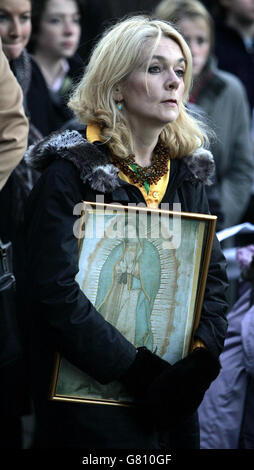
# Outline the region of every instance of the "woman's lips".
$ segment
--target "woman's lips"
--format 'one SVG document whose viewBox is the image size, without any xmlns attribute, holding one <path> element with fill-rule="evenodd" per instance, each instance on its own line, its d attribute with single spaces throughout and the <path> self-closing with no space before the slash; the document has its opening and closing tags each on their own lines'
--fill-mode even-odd
<svg viewBox="0 0 254 470">
<path fill-rule="evenodd" d="M 63 45 L 63 47 L 68 48 L 73 48 L 74 44 L 71 42 L 64 42 Z"/>
<path fill-rule="evenodd" d="M 169 100 L 166 100 L 161 103 L 166 104 L 169 106 L 177 106 L 177 101 L 173 99 Z"/>
</svg>

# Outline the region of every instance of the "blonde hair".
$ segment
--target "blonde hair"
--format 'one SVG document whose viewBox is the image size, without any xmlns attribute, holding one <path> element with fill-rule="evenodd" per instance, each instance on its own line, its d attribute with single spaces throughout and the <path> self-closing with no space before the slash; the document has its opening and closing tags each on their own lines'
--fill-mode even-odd
<svg viewBox="0 0 254 470">
<path fill-rule="evenodd" d="M 144 16 L 136 16 L 121 21 L 108 30 L 98 43 L 93 52 L 82 79 L 74 91 L 69 101 L 69 105 L 81 123 L 100 125 L 101 137 L 102 141 L 106 142 L 111 152 L 119 157 L 126 157 L 133 152 L 131 133 L 128 123 L 122 112 L 118 110 L 114 97 L 114 92 L 116 85 L 127 79 L 129 75 L 140 63 L 145 46 L 151 39 L 155 39 L 150 56 L 152 59 L 153 52 L 157 46 L 162 36 L 171 38 L 179 45 L 186 60 L 186 68 L 184 76 L 185 89 L 183 99 L 183 103 L 187 102 L 192 79 L 192 59 L 190 49 L 182 36 L 170 23 Z M 160 135 L 160 140 L 169 150 L 171 158 L 180 158 L 193 152 L 207 140 L 206 135 L 197 121 L 186 112 L 185 105 L 181 104 L 178 118 L 165 126 Z"/>
<path fill-rule="evenodd" d="M 154 11 L 155 16 L 161 20 L 168 21 L 175 25 L 176 25 L 184 18 L 189 18 L 193 20 L 199 19 L 203 19 L 207 25 L 209 31 L 210 39 L 210 48 L 214 47 L 213 46 L 214 38 L 214 24 L 213 19 L 209 12 L 206 8 L 200 1 L 196 0 L 162 0 L 157 6 Z"/>
</svg>

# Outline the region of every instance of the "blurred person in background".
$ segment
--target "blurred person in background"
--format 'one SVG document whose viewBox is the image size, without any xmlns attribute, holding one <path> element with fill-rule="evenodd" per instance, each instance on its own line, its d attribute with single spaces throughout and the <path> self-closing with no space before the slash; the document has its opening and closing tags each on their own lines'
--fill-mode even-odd
<svg viewBox="0 0 254 470">
<path fill-rule="evenodd" d="M 155 16 L 174 23 L 188 42 L 193 56 L 193 84 L 190 96 L 190 102 L 198 105 L 208 115 L 207 124 L 215 131 L 216 138 L 211 143 L 211 149 L 215 160 L 217 181 L 224 218 L 224 228 L 240 223 L 242 217 L 250 199 L 252 183 L 254 172 L 254 162 L 250 132 L 250 121 L 248 103 L 244 87 L 238 78 L 217 68 L 213 55 L 214 29 L 212 17 L 203 4 L 195 0 L 163 0 L 155 10 Z"/>
<path fill-rule="evenodd" d="M 9 327 L 9 343 L 21 340 L 26 343 L 26 331 L 23 320 L 25 312 L 24 281 L 24 266 L 26 255 L 24 245 L 23 231 L 24 213 L 24 203 L 37 178 L 37 172 L 27 166 L 23 157 L 20 162 L 13 171 L 0 193 L 0 236 L 4 243 L 12 242 L 13 262 L 13 270 L 16 280 L 16 291 L 13 295 L 13 301 L 18 327 L 17 331 L 11 330 L 11 320 Z M 31 0 L 0 0 L 0 34 L 4 54 L 9 61 L 9 65 L 23 91 L 23 106 L 28 116 L 27 102 L 26 98 L 31 76 L 31 64 L 29 55 L 26 50 L 26 46 L 29 40 L 31 32 Z M 1 438 L 0 446 L 5 447 L 20 447 L 22 443 L 22 435 L 21 416 L 30 412 L 30 401 L 28 388 L 26 362 L 23 355 L 18 361 L 11 362 L 5 369 L 1 382 L 6 399 L 1 401 L 5 409 L 5 414 L 0 416 Z M 28 145 L 37 142 L 42 136 L 31 122 L 29 122 Z M 7 96 L 9 103 L 13 97 L 11 91 Z M 15 94 L 15 87 L 12 93 Z M 9 386 L 4 387 L 9 382 Z M 26 143 L 24 139 L 24 148 Z"/>
<path fill-rule="evenodd" d="M 215 40 L 215 51 L 219 67 L 236 75 L 241 80 L 245 87 L 248 97 L 252 122 L 252 144 L 254 150 L 254 87 L 253 83 L 254 71 L 254 0 L 215 0 L 212 11 L 215 18 L 216 31 Z M 250 201 L 242 220 L 244 222 L 246 221 L 254 223 L 254 182 L 253 180 L 252 193 Z M 251 237 L 244 236 L 245 243 L 252 243 Z"/>
<path fill-rule="evenodd" d="M 29 55 L 26 50 L 26 46 L 29 40 L 31 32 L 31 0 L 0 0 L 0 36 L 2 40 L 3 51 L 15 76 L 21 87 L 23 94 L 23 103 L 26 114 L 28 114 L 27 103 L 27 93 L 31 77 L 31 63 Z M 0 224 L 1 234 L 4 239 L 12 241 L 14 252 L 14 267 L 16 264 L 17 257 L 15 253 L 17 243 L 17 250 L 23 260 L 23 249 L 19 244 L 22 238 L 21 227 L 23 216 L 24 201 L 30 192 L 37 177 L 37 173 L 26 165 L 24 158 L 22 160 L 12 173 L 9 179 L 0 194 L 1 217 Z M 28 145 L 37 142 L 42 136 L 30 121 L 29 124 Z M 20 264 L 22 270 L 22 261 Z"/>
<path fill-rule="evenodd" d="M 66 124 L 73 116 L 73 114 L 66 104 L 68 99 L 69 93 L 73 85 L 80 77 L 83 72 L 83 62 L 76 52 L 79 45 L 81 30 L 81 24 L 83 20 L 83 4 L 82 0 L 47 0 L 42 2 L 41 0 L 32 0 L 32 32 L 31 39 L 29 43 L 29 50 L 32 55 L 32 78 L 28 93 L 28 106 L 32 122 L 37 126 L 41 133 L 45 136 Z"/>
<path fill-rule="evenodd" d="M 254 68 L 254 0 L 215 0 L 212 11 L 216 20 L 215 25 L 215 52 L 218 62 L 219 67 L 238 76 L 245 86 L 247 93 L 251 110 L 253 113 L 254 103 L 254 88 L 253 84 Z"/>
<path fill-rule="evenodd" d="M 225 449 L 254 448 L 254 422 L 253 418 L 254 406 L 254 282 L 254 245 L 238 248 L 236 256 L 240 272 L 240 285 L 238 299 L 228 313 L 227 317 L 229 325 L 222 353 L 220 359 L 222 367 L 219 374 L 207 392 L 199 408 L 200 436 L 202 449 Z"/>
<path fill-rule="evenodd" d="M 0 381 L 1 385 L 0 390 L 0 447 L 3 448 L 9 447 L 20 448 L 22 444 L 22 435 L 21 416 L 24 412 L 22 391 L 17 393 L 17 390 L 20 386 L 20 379 L 22 380 L 22 371 L 20 375 L 17 374 L 22 362 L 19 339 L 13 329 L 13 323 L 15 323 L 15 311 L 13 308 L 13 303 L 10 297 L 14 285 L 9 283 L 10 277 L 6 268 L 4 270 L 2 253 L 0 253 Z M 21 88 L 10 68 L 9 63 L 2 49 L 2 42 L 0 36 L 0 191 L 4 187 L 11 173 L 22 158 L 27 146 L 28 128 L 28 121 L 25 115 L 23 105 L 23 96 Z M 2 234 L 0 230 L 0 244 L 4 249 L 6 244 L 2 243 Z M 0 207 L 0 218 L 2 218 L 2 207 Z"/>
</svg>

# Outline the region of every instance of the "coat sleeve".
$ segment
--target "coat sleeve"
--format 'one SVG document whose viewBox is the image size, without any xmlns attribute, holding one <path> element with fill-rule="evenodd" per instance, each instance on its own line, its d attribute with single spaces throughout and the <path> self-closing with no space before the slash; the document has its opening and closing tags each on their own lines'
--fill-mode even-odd
<svg viewBox="0 0 254 470">
<path fill-rule="evenodd" d="M 195 333 L 194 339 L 201 339 L 206 346 L 214 355 L 218 357 L 223 348 L 225 338 L 227 329 L 227 321 L 226 314 L 228 307 L 228 303 L 226 293 L 228 286 L 228 280 L 226 270 L 226 261 L 219 243 L 217 236 L 215 235 L 208 272 L 204 298 L 199 325 Z M 201 183 L 196 183 L 198 184 L 189 186 L 185 193 L 184 201 L 185 209 L 191 212 L 202 213 L 206 214 L 210 212 L 206 194 L 205 186 Z"/>
<path fill-rule="evenodd" d="M 18 164 L 22 158 L 27 147 L 28 126 L 28 122 L 25 116 L 22 103 L 23 97 L 22 91 L 18 83 L 9 66 L 9 64 L 2 49 L 2 44 L 0 38 L 0 190 L 2 189 L 12 171 Z"/>
<path fill-rule="evenodd" d="M 78 240 L 74 235 L 73 228 L 78 216 L 73 215 L 74 206 L 82 201 L 82 196 L 80 188 L 81 183 L 74 166 L 68 162 L 55 162 L 42 176 L 33 191 L 28 203 L 26 216 L 27 234 L 27 272 L 29 280 L 30 303 L 39 318 L 33 320 L 38 324 L 42 322 L 48 332 L 52 345 L 67 359 L 79 368 L 100 382 L 107 383 L 120 377 L 129 367 L 135 358 L 137 349 L 121 335 L 119 331 L 106 321 L 94 307 L 81 290 L 75 279 L 79 269 L 78 264 Z"/>
<path fill-rule="evenodd" d="M 226 271 L 226 264 L 224 256 L 221 251 L 219 242 L 216 236 L 215 237 L 213 245 L 206 286 L 202 311 L 199 325 L 194 336 L 200 338 L 214 355 L 217 356 L 222 352 L 227 329 L 227 323 L 226 314 L 228 306 L 226 295 L 226 289 L 228 285 Z"/>
</svg>

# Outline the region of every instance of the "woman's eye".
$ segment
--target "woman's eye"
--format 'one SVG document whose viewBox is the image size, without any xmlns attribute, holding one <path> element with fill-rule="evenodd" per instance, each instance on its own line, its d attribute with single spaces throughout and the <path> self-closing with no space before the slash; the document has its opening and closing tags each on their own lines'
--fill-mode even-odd
<svg viewBox="0 0 254 470">
<path fill-rule="evenodd" d="M 59 18 L 55 18 L 53 17 L 49 19 L 49 23 L 53 24 L 57 24 L 60 23 L 61 20 Z"/>
<path fill-rule="evenodd" d="M 152 74 L 159 73 L 161 71 L 160 67 L 156 65 L 157 66 L 150 66 L 148 70 L 148 72 Z"/>
<path fill-rule="evenodd" d="M 204 38 L 202 37 L 197 37 L 197 43 L 198 45 L 202 45 L 208 41 Z"/>
<path fill-rule="evenodd" d="M 0 14 L 0 22 L 3 22 L 7 20 L 7 16 L 5 14 L 1 13 Z"/>
<path fill-rule="evenodd" d="M 176 75 L 181 78 L 184 76 L 185 71 L 183 69 L 179 69 L 175 71 Z"/>
<path fill-rule="evenodd" d="M 22 16 L 21 16 L 20 20 L 22 21 L 20 22 L 26 23 L 24 22 L 30 21 L 31 17 L 31 15 L 27 14 Z"/>
<path fill-rule="evenodd" d="M 78 24 L 82 23 L 81 22 L 81 18 L 79 14 L 78 16 L 73 18 L 73 23 Z"/>
</svg>

